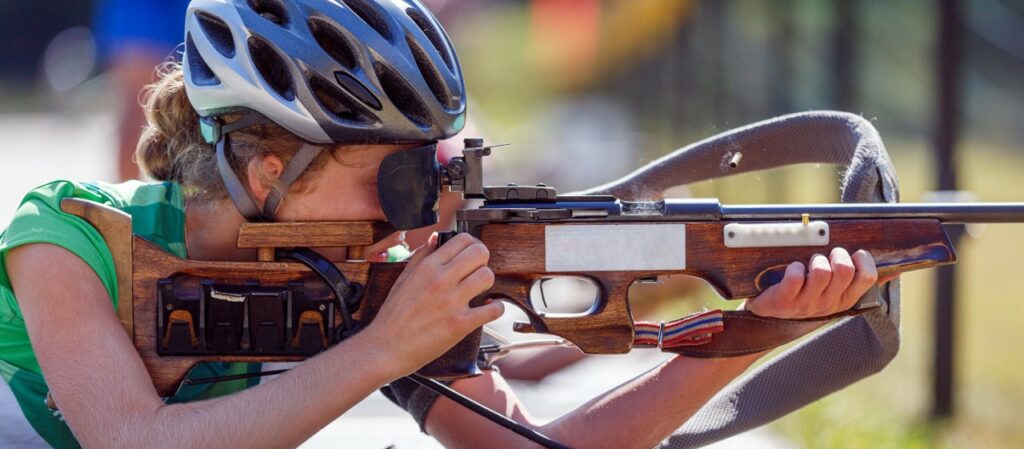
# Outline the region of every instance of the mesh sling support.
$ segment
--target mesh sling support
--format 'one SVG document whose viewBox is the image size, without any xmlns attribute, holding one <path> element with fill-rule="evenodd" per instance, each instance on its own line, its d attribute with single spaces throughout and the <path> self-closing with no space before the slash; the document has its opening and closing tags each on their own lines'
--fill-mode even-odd
<svg viewBox="0 0 1024 449">
<path fill-rule="evenodd" d="M 783 116 L 739 128 L 687 146 L 655 161 L 618 180 L 586 191 L 590 194 L 612 194 L 621 199 L 657 199 L 668 188 L 731 175 L 803 163 L 823 163 L 844 166 L 841 202 L 898 202 L 898 186 L 893 167 L 877 130 L 864 118 L 850 113 L 830 111 L 813 111 Z M 877 293 L 884 305 L 859 316 L 843 319 L 809 337 L 728 385 L 658 447 L 676 449 L 697 447 L 715 442 L 770 422 L 881 370 L 894 358 L 899 348 L 899 280 L 894 280 L 879 288 Z"/>
</svg>

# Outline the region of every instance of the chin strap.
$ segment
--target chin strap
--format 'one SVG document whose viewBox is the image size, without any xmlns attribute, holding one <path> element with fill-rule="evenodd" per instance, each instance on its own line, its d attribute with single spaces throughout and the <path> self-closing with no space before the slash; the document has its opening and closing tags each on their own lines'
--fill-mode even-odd
<svg viewBox="0 0 1024 449">
<path fill-rule="evenodd" d="M 201 118 L 200 123 L 203 135 L 207 142 L 215 145 L 218 170 L 231 200 L 239 211 L 248 221 L 255 222 L 275 221 L 276 213 L 286 190 L 308 167 L 317 156 L 323 151 L 322 147 L 307 143 L 303 144 L 289 162 L 279 179 L 284 189 L 271 189 L 262 209 L 262 211 L 230 165 L 226 153 L 229 142 L 229 133 L 256 125 L 274 123 L 258 114 L 250 113 L 233 122 L 223 125 L 218 119 L 207 117 Z"/>
<path fill-rule="evenodd" d="M 225 146 L 227 145 L 228 137 L 224 135 L 216 144 L 216 153 L 218 169 L 223 182 L 231 199 L 240 213 L 249 221 L 269 221 L 268 218 L 263 216 L 261 211 L 228 162 L 225 153 Z"/>
</svg>

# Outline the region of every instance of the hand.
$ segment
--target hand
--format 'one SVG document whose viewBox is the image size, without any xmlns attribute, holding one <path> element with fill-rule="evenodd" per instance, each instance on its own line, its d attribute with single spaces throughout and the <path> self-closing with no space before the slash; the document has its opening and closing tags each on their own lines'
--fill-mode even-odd
<svg viewBox="0 0 1024 449">
<path fill-rule="evenodd" d="M 767 289 L 755 298 L 746 301 L 743 308 L 759 316 L 793 319 L 817 317 L 829 315 L 847 310 L 854 306 L 860 297 L 879 281 L 873 257 L 867 252 L 862 250 L 856 252 L 851 256 L 844 248 L 835 248 L 828 258 L 820 254 L 812 256 L 805 271 L 805 265 L 799 262 L 794 262 L 788 266 L 781 282 Z"/>
<path fill-rule="evenodd" d="M 371 324 L 364 332 L 373 338 L 371 343 L 388 352 L 389 369 L 395 370 L 393 378 L 407 375 L 438 357 L 473 330 L 499 317 L 505 308 L 497 301 L 473 308 L 468 306 L 469 301 L 490 288 L 494 281 L 493 272 L 487 267 L 489 252 L 482 242 L 467 234 L 460 234 L 438 249 L 436 232 L 410 258 L 406 267 L 396 281 L 385 302 Z"/>
</svg>

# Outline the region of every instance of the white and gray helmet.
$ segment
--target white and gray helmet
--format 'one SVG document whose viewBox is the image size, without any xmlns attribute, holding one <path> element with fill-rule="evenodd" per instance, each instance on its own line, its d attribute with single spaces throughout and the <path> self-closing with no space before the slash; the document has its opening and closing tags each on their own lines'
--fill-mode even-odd
<svg viewBox="0 0 1024 449">
<path fill-rule="evenodd" d="M 252 219 L 272 219 L 281 199 L 273 194 L 261 212 L 227 165 L 222 134 L 270 120 L 312 144 L 359 144 L 429 142 L 451 137 L 465 125 L 466 99 L 461 68 L 451 42 L 432 14 L 417 0 L 192 0 L 187 10 L 183 67 L 187 96 L 198 114 L 208 120 L 227 113 L 243 112 L 243 118 L 221 128 L 217 120 L 214 132 L 204 127 L 209 142 L 217 144 L 218 162 L 229 194 L 245 217 Z M 319 152 L 315 145 L 306 145 L 296 155 L 281 181 L 289 185 Z"/>
<path fill-rule="evenodd" d="M 459 62 L 448 38 L 431 13 L 417 0 L 193 0 L 187 9 L 183 66 L 188 97 L 200 116 L 212 116 L 241 109 L 255 111 L 302 138 L 312 143 L 387 143 L 438 140 L 452 136 L 464 126 L 466 107 L 465 89 Z"/>
</svg>

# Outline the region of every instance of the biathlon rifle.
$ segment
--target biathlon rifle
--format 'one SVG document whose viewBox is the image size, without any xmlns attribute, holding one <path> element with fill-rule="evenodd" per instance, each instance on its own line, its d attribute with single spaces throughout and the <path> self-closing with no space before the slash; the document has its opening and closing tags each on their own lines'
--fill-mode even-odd
<svg viewBox="0 0 1024 449">
<path fill-rule="evenodd" d="M 497 297 L 522 309 L 529 321 L 514 324 L 517 332 L 556 334 L 588 354 L 626 353 L 636 346 L 657 346 L 663 350 L 701 357 L 722 357 L 762 351 L 786 343 L 834 317 L 797 321 L 756 317 L 744 311 L 699 313 L 680 322 L 654 324 L 633 322 L 627 294 L 632 283 L 673 275 L 701 277 L 726 299 L 751 298 L 782 279 L 786 265 L 838 247 L 867 250 L 874 256 L 880 277 L 953 263 L 957 259 L 943 224 L 1024 222 L 1024 203 L 748 205 L 726 206 L 708 199 L 629 202 L 607 195 L 560 195 L 549 185 L 487 187 L 482 182 L 482 160 L 492 151 L 478 139 L 468 139 L 463 156 L 453 158 L 443 172 L 443 183 L 466 198 L 483 200 L 481 207 L 457 210 L 456 231 L 442 235 L 442 242 L 463 231 L 477 237 L 488 247 L 495 285 L 474 301 Z M 211 262 L 176 258 L 132 233 L 129 215 L 88 201 L 67 199 L 62 207 L 94 224 L 112 248 L 119 281 L 119 319 L 132 336 L 160 394 L 172 394 L 194 363 L 204 360 L 250 362 L 300 360 L 325 349 L 370 322 L 405 264 L 362 261 L 362 249 L 393 231 L 384 223 L 346 222 L 248 223 L 240 228 L 237 247 L 258 249 L 258 262 Z M 420 372 L 428 377 L 450 379 L 477 374 L 478 331 Z M 563 276 L 591 283 L 596 294 L 576 313 L 559 312 L 557 303 L 545 310 L 552 298 L 539 296 L 536 285 Z M 349 247 L 349 261 L 329 264 L 308 248 Z M 848 313 L 880 305 L 869 296 Z"/>
<path fill-rule="evenodd" d="M 484 186 L 482 160 L 492 152 L 480 139 L 468 139 L 462 156 L 453 158 L 439 173 L 442 184 L 470 199 L 483 200 L 481 207 L 457 210 L 456 231 L 442 235 L 442 243 L 457 233 L 469 233 L 488 246 L 494 286 L 472 302 L 478 304 L 489 298 L 503 299 L 525 312 L 528 321 L 514 324 L 517 332 L 554 334 L 590 354 L 626 353 L 635 347 L 651 347 L 696 357 L 727 357 L 764 351 L 796 339 L 837 316 L 853 315 L 885 304 L 876 295 L 866 295 L 852 310 L 833 316 L 801 320 L 763 318 L 744 311 L 705 311 L 667 323 L 635 322 L 630 313 L 628 292 L 632 283 L 683 274 L 704 279 L 725 299 L 749 298 L 780 281 L 788 264 L 837 247 L 868 250 L 874 257 L 880 277 L 954 263 L 956 256 L 944 224 L 1024 222 L 1024 203 L 901 204 L 897 203 L 726 206 L 709 199 L 628 201 L 609 195 L 561 195 L 547 185 Z M 239 229 L 237 247 L 258 249 L 257 262 L 214 262 L 179 259 L 132 233 L 128 214 L 86 200 L 64 199 L 62 209 L 86 219 L 104 236 L 114 256 L 119 296 L 118 316 L 139 352 L 159 394 L 172 396 L 192 367 L 200 361 L 245 362 L 298 361 L 319 353 L 372 321 L 405 264 L 363 261 L 362 249 L 394 231 L 385 223 L 347 222 L 249 223 Z M 432 379 L 453 379 L 476 375 L 481 333 L 479 329 L 413 376 L 419 382 L 437 385 Z M 565 313 L 544 294 L 544 283 L 564 277 L 590 285 L 592 294 L 572 313 Z M 349 261 L 331 263 L 312 250 L 319 247 L 347 247 Z M 546 446 L 558 445 L 524 428 L 517 431 Z"/>
</svg>

